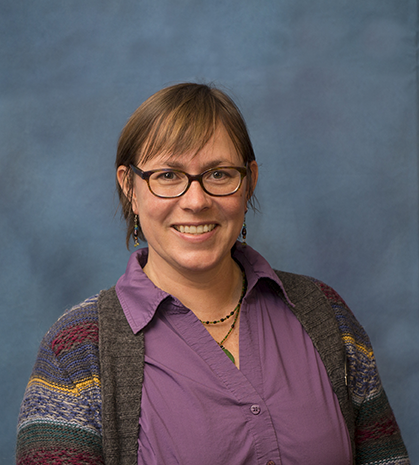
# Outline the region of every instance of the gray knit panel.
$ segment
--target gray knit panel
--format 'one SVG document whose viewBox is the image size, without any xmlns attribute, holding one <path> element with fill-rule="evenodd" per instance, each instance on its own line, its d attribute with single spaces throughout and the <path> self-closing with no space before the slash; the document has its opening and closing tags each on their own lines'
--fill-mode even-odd
<svg viewBox="0 0 419 465">
<path fill-rule="evenodd" d="M 102 404 L 103 446 L 106 465 L 137 465 L 140 409 L 144 367 L 144 336 L 142 332 L 135 335 L 132 331 L 126 319 L 114 288 L 100 292 L 98 303 L 99 309 L 99 343 L 102 396 Z"/>
<path fill-rule="evenodd" d="M 282 282 L 289 298 L 296 307 L 290 309 L 296 316 L 312 340 L 314 346 L 318 351 L 323 362 L 335 393 L 338 399 L 342 413 L 346 422 L 351 440 L 352 450 L 355 451 L 355 423 L 353 407 L 345 381 L 346 369 L 346 355 L 344 345 L 334 311 L 330 303 L 319 287 L 308 278 L 303 276 L 274 270 Z"/>
</svg>

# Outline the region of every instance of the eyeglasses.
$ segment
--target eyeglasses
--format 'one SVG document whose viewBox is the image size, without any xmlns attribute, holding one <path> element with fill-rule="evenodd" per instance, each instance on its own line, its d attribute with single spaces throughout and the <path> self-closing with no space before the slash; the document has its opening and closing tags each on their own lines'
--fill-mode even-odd
<svg viewBox="0 0 419 465">
<path fill-rule="evenodd" d="M 144 171 L 131 164 L 130 166 L 134 173 L 141 177 L 143 180 L 147 181 L 149 189 L 155 196 L 163 198 L 174 198 L 182 196 L 189 188 L 193 181 L 198 181 L 204 191 L 211 196 L 228 196 L 238 191 L 241 186 L 243 179 L 247 174 L 247 167 L 218 167 L 207 170 L 200 174 L 196 175 L 191 175 L 183 171 L 172 169 L 164 169 Z"/>
</svg>

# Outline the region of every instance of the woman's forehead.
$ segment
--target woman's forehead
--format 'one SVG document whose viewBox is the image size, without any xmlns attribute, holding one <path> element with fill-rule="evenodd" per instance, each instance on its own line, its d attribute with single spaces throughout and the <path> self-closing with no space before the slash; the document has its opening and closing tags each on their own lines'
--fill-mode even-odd
<svg viewBox="0 0 419 465">
<path fill-rule="evenodd" d="M 229 162 L 235 165 L 242 162 L 242 157 L 238 154 L 234 144 L 227 132 L 223 127 L 219 127 L 203 147 L 199 145 L 186 151 L 169 149 L 161 151 L 153 156 L 143 163 L 140 162 L 140 166 L 147 166 L 164 164 L 170 167 L 181 169 L 188 165 L 199 164 L 209 164 L 213 166 Z"/>
</svg>

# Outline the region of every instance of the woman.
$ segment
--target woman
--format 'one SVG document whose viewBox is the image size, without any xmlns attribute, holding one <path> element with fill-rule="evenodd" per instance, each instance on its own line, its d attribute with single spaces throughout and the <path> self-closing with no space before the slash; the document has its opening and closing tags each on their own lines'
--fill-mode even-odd
<svg viewBox="0 0 419 465">
<path fill-rule="evenodd" d="M 201 464 L 409 464 L 409 460 L 396 422 L 380 382 L 368 337 L 338 294 L 328 286 L 313 279 L 272 270 L 267 261 L 249 246 L 235 240 L 246 233 L 244 218 L 258 179 L 258 167 L 243 118 L 234 103 L 222 92 L 209 86 L 185 83 L 161 90 L 144 102 L 131 117 L 120 136 L 116 164 L 119 197 L 128 227 L 127 240 L 147 240 L 148 247 L 132 253 L 125 273 L 114 287 L 67 311 L 45 336 L 23 401 L 19 421 L 17 463 Z"/>
</svg>

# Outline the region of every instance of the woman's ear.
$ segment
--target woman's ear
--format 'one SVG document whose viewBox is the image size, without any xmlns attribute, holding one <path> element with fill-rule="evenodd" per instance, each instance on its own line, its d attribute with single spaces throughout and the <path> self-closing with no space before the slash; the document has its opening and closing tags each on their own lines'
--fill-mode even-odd
<svg viewBox="0 0 419 465">
<path fill-rule="evenodd" d="M 253 194 L 254 190 L 255 190 L 258 178 L 258 165 L 256 161 L 251 161 L 249 164 L 249 169 L 251 173 L 251 191 L 249 191 L 248 196 L 248 200 L 250 199 Z"/>
<path fill-rule="evenodd" d="M 134 214 L 138 214 L 136 194 L 135 194 L 133 182 L 132 178 L 129 176 L 131 175 L 130 168 L 124 165 L 120 165 L 117 169 L 117 179 L 120 186 L 125 196 L 130 203 Z"/>
</svg>

